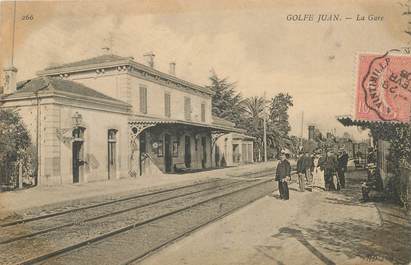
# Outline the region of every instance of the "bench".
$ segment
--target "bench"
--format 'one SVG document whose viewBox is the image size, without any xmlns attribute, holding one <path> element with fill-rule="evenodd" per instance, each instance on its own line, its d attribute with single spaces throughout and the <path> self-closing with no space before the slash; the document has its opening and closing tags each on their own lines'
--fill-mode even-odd
<svg viewBox="0 0 411 265">
<path fill-rule="evenodd" d="M 190 169 L 186 167 L 185 163 L 175 163 L 174 166 L 174 171 L 178 173 L 185 172 L 189 171 Z"/>
</svg>

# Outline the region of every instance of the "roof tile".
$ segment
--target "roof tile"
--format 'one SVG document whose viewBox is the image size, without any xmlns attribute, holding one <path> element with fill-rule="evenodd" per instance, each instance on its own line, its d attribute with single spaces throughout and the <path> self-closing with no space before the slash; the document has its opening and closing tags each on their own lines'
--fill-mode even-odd
<svg viewBox="0 0 411 265">
<path fill-rule="evenodd" d="M 128 104 L 120 100 L 113 98 L 77 82 L 50 77 L 39 77 L 33 79 L 20 82 L 17 85 L 17 90 L 14 94 L 10 95 L 14 97 L 18 96 L 23 93 L 34 93 L 41 90 L 48 91 L 63 92 L 71 94 L 89 97 L 107 100 L 113 101 L 127 105 Z"/>
</svg>

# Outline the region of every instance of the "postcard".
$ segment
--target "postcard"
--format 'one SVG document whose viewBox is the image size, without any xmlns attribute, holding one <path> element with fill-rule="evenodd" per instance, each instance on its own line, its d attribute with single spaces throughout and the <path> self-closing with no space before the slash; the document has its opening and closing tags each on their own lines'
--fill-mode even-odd
<svg viewBox="0 0 411 265">
<path fill-rule="evenodd" d="M 333 0 L 328 1 L 282 0 L 137 0 L 76 0 L 4 1 L 0 3 L 0 257 L 1 264 L 169 264 L 218 265 L 241 264 L 411 264 L 411 225 L 411 1 Z"/>
</svg>

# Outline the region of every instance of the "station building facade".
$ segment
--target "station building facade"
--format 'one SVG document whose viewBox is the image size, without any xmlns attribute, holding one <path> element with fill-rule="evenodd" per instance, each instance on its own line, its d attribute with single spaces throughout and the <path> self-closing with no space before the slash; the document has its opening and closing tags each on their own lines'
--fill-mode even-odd
<svg viewBox="0 0 411 265">
<path fill-rule="evenodd" d="M 240 165 L 254 162 L 253 151 L 253 147 L 254 137 L 249 136 L 244 134 L 238 133 L 232 132 L 234 133 L 229 133 L 222 136 L 217 139 L 214 152 L 214 156 L 215 166 L 217 167 L 232 166 L 236 166 Z"/>
<path fill-rule="evenodd" d="M 177 172 L 181 169 L 205 169 L 215 166 L 213 151 L 218 138 L 230 132 L 242 133 L 243 131 L 234 127 L 234 124 L 212 116 L 211 109 L 213 90 L 188 82 L 175 76 L 175 64 L 170 64 L 170 73 L 167 74 L 154 69 L 153 57 L 149 58 L 148 65 L 138 63 L 132 58 L 113 55 L 104 55 L 94 58 L 47 68 L 37 73 L 37 78 L 13 84 L 6 85 L 0 99 L 0 108 L 16 109 L 21 115 L 31 135 L 32 141 L 37 146 L 38 160 L 38 185 L 51 185 L 97 181 Z M 12 69 L 5 73 L 9 80 L 14 80 L 16 72 Z"/>
</svg>

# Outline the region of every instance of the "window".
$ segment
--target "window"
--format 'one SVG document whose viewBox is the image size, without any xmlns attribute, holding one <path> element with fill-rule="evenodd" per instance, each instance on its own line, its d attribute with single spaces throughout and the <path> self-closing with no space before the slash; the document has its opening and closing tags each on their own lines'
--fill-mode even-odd
<svg viewBox="0 0 411 265">
<path fill-rule="evenodd" d="M 205 103 L 202 103 L 201 106 L 201 122 L 205 122 L 206 120 L 206 107 Z"/>
<path fill-rule="evenodd" d="M 187 97 L 185 97 L 184 100 L 184 107 L 185 119 L 187 120 L 191 120 L 191 98 Z"/>
<path fill-rule="evenodd" d="M 166 117 L 170 117 L 171 115 L 171 95 L 169 93 L 165 93 L 164 98 L 165 114 Z"/>
<path fill-rule="evenodd" d="M 144 114 L 147 114 L 147 87 L 143 86 L 140 86 L 140 92 L 139 90 L 140 100 L 140 112 Z"/>
<path fill-rule="evenodd" d="M 84 132 L 85 128 L 81 127 L 76 127 L 72 132 L 72 134 L 74 141 L 83 141 L 84 137 Z"/>
<path fill-rule="evenodd" d="M 113 129 L 109 129 L 108 132 L 108 157 L 107 155 L 108 161 L 108 179 L 110 179 L 115 176 L 116 172 L 116 138 L 117 130 Z"/>
</svg>

